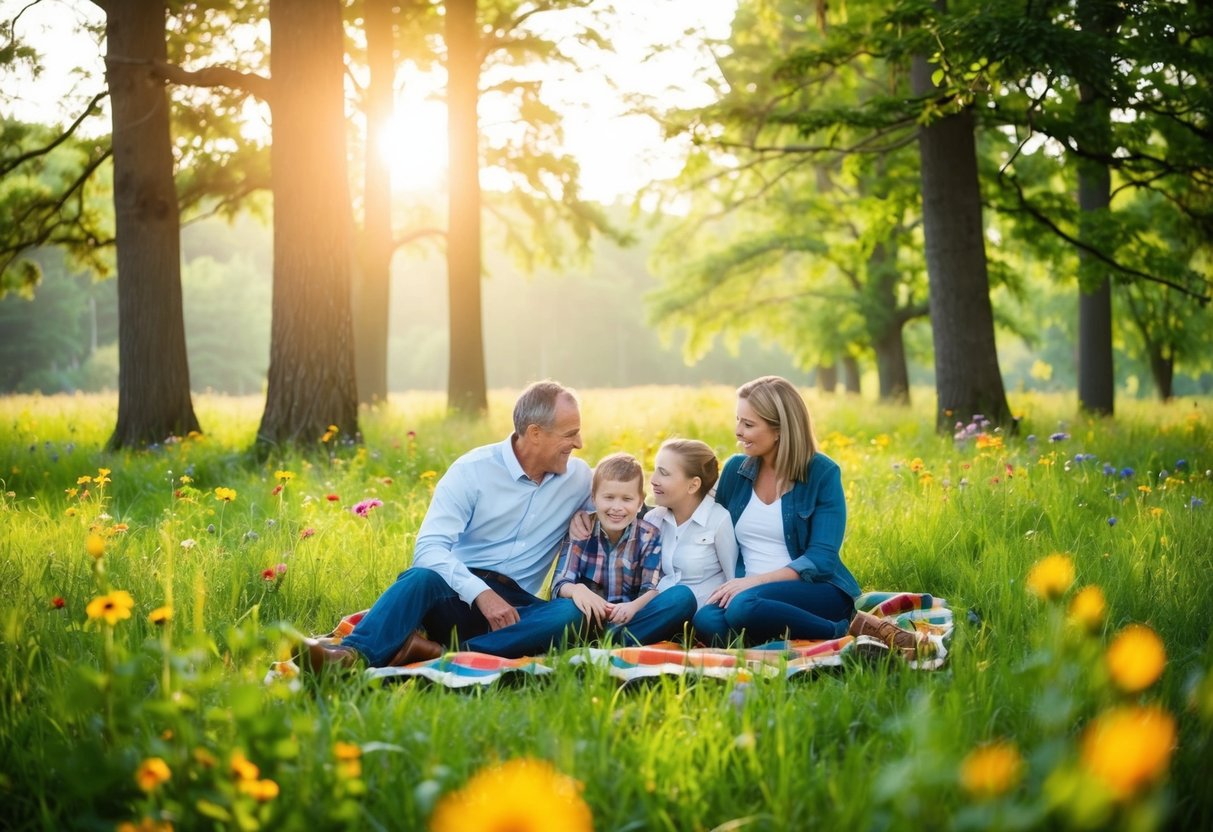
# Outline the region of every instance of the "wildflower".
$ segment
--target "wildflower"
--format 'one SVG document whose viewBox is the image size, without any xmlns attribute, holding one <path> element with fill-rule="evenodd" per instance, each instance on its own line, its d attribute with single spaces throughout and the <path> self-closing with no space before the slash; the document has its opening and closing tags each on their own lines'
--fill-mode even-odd
<svg viewBox="0 0 1213 832">
<path fill-rule="evenodd" d="M 273 488 L 271 492 L 271 496 L 277 496 L 282 493 L 284 486 L 280 483 Z"/>
<path fill-rule="evenodd" d="M 181 548 L 188 550 L 192 549 L 197 545 L 197 541 L 191 538 L 188 538 L 181 541 L 180 544 Z"/>
<path fill-rule="evenodd" d="M 1108 476 L 1112 475 L 1116 473 L 1116 467 L 1108 463 L 1104 463 L 1102 470 L 1104 474 Z"/>
<path fill-rule="evenodd" d="M 65 607 L 66 603 L 65 599 L 61 596 L 55 596 L 51 601 L 51 606 L 55 609 L 62 609 Z"/>
<path fill-rule="evenodd" d="M 1145 494 L 1148 494 L 1152 492 L 1152 488 L 1148 485 L 1142 485 L 1137 486 L 1137 490 Z"/>
<path fill-rule="evenodd" d="M 1054 443 L 1066 440 L 1070 438 L 1070 434 L 1063 432 L 1057 432 L 1050 435 L 1049 440 L 1052 443 Z"/>
<path fill-rule="evenodd" d="M 980 449 L 990 448 L 991 449 L 998 449 L 1003 447 L 1003 442 L 1002 437 L 982 433 L 978 435 L 976 439 L 976 446 Z"/>
<path fill-rule="evenodd" d="M 105 540 L 99 534 L 93 533 L 87 537 L 85 545 L 86 551 L 89 555 L 95 559 L 100 559 L 105 553 Z"/>
<path fill-rule="evenodd" d="M 1177 470 L 1187 468 L 1187 463 L 1186 459 L 1180 459 L 1176 461 L 1174 468 L 1175 467 Z"/>
<path fill-rule="evenodd" d="M 382 501 L 376 498 L 369 498 L 361 501 L 354 505 L 351 510 L 356 515 L 364 517 L 368 516 L 371 511 L 383 505 Z"/>
<path fill-rule="evenodd" d="M 188 475 L 182 475 L 179 479 L 180 485 L 187 485 L 193 482 L 193 478 Z"/>
<path fill-rule="evenodd" d="M 286 574 L 288 568 L 285 562 L 279 562 L 274 568 L 276 575 L 281 576 Z"/>
<path fill-rule="evenodd" d="M 169 622 L 173 616 L 173 611 L 171 606 L 166 605 L 158 607 L 150 612 L 148 616 L 148 621 L 154 625 L 161 626 Z"/>
<path fill-rule="evenodd" d="M 118 621 L 130 618 L 134 602 L 130 594 L 126 591 L 118 590 L 96 598 L 87 605 L 86 612 L 90 620 L 104 619 L 108 625 L 112 626 L 116 625 Z"/>
<path fill-rule="evenodd" d="M 260 538 L 257 532 L 252 530 L 247 530 L 243 538 L 247 541 L 254 542 Z"/>
<path fill-rule="evenodd" d="M 912 473 L 919 473 L 924 469 L 925 465 L 921 458 L 915 458 L 908 464 Z"/>
<path fill-rule="evenodd" d="M 1069 618 L 1072 623 L 1088 632 L 1095 633 L 1102 627 L 1106 611 L 1106 603 L 1104 594 L 1099 586 L 1091 585 L 1083 588 L 1074 597 L 1069 608 Z"/>
<path fill-rule="evenodd" d="M 1083 766 L 1109 789 L 1117 799 L 1129 798 L 1143 787 L 1159 779 L 1166 771 L 1176 740 L 1176 727 L 1174 719 L 1168 712 L 1156 706 L 1127 706 L 1105 712 L 1088 726 L 1083 735 L 1081 754 Z"/>
<path fill-rule="evenodd" d="M 255 780 L 260 776 L 260 771 L 258 767 L 246 758 L 242 751 L 237 750 L 232 753 L 229 764 L 232 775 L 239 780 Z"/>
<path fill-rule="evenodd" d="M 261 575 L 262 579 L 266 581 L 271 581 L 275 580 L 277 576 L 273 568 L 267 568 L 261 571 Z"/>
<path fill-rule="evenodd" d="M 295 473 L 288 470 L 277 470 L 274 474 L 275 479 L 279 480 L 285 483 L 295 478 Z"/>
<path fill-rule="evenodd" d="M 1026 441 L 1030 444 L 1034 444 L 1037 442 L 1037 438 L 1034 434 L 1030 434 L 1026 437 Z"/>
<path fill-rule="evenodd" d="M 354 743 L 338 742 L 334 744 L 334 755 L 338 762 L 338 771 L 344 777 L 352 779 L 361 776 L 361 765 L 360 758 L 362 754 L 362 748 Z"/>
<path fill-rule="evenodd" d="M 590 810 L 581 795 L 582 784 L 556 770 L 548 762 L 529 759 L 517 759 L 480 771 L 463 788 L 445 796 L 435 808 L 430 824 L 430 832 L 461 832 L 468 830 L 508 829 L 523 832 L 530 830 L 562 830 L 566 832 L 589 832 L 593 824 Z"/>
<path fill-rule="evenodd" d="M 102 487 L 106 484 L 112 481 L 109 477 L 112 469 L 104 468 L 98 468 L 98 475 L 92 479 L 92 482 Z"/>
<path fill-rule="evenodd" d="M 78 477 L 77 481 L 77 485 L 84 485 L 88 484 L 92 482 L 92 476 L 85 475 Z"/>
<path fill-rule="evenodd" d="M 1137 693 L 1149 687 L 1162 675 L 1166 662 L 1165 646 L 1157 634 L 1146 625 L 1131 624 L 1123 629 L 1115 638 L 1106 652 L 1105 659 L 1109 673 L 1118 687 L 1128 693 Z"/>
<path fill-rule="evenodd" d="M 1135 473 L 1134 469 L 1130 467 L 1125 467 L 1119 472 L 1119 476 L 1123 479 L 1131 478 Z"/>
<path fill-rule="evenodd" d="M 140 789 L 150 793 L 171 778 L 171 772 L 165 761 L 159 757 L 151 757 L 144 760 L 139 766 L 135 774 L 135 779 Z"/>
<path fill-rule="evenodd" d="M 1152 507 L 1150 511 L 1151 516 L 1156 518 L 1159 517 L 1165 513 L 1164 509 L 1160 507 Z"/>
<path fill-rule="evenodd" d="M 195 762 L 204 769 L 213 769 L 219 763 L 214 754 L 204 747 L 199 746 L 193 749 L 192 756 Z"/>
<path fill-rule="evenodd" d="M 145 816 L 136 824 L 130 821 L 124 821 L 118 824 L 116 828 L 116 832 L 172 832 L 173 828 L 172 824 L 168 821 L 159 820 Z"/>
<path fill-rule="evenodd" d="M 312 537 L 316 532 L 315 528 L 309 527 L 303 528 L 300 533 L 300 539 L 306 539 Z"/>
<path fill-rule="evenodd" d="M 234 489 L 223 487 L 215 487 L 214 492 L 215 498 L 219 501 L 226 503 L 232 502 L 236 499 L 237 493 Z"/>
<path fill-rule="evenodd" d="M 325 499 L 329 502 L 336 502 L 340 500 L 339 494 L 334 493 L 327 494 Z"/>
<path fill-rule="evenodd" d="M 1044 558 L 1036 563 L 1029 572 L 1026 582 L 1029 589 L 1039 597 L 1049 601 L 1059 599 L 1071 586 L 1075 577 L 1074 563 L 1068 555 L 1056 553 Z"/>
<path fill-rule="evenodd" d="M 1194 509 L 1202 507 L 1205 504 L 1203 499 L 1194 496 L 1191 497 L 1187 507 L 1191 509 Z"/>
<path fill-rule="evenodd" d="M 259 802 L 267 802 L 276 798 L 280 792 L 278 785 L 275 781 L 268 779 L 255 780 L 243 779 L 238 782 L 238 789 L 243 793 L 252 797 Z"/>
<path fill-rule="evenodd" d="M 65 511 L 65 515 L 69 517 L 75 517 L 78 513 L 78 509 L 74 507 L 68 507 Z"/>
<path fill-rule="evenodd" d="M 113 525 L 110 529 L 110 534 L 120 534 L 125 532 L 129 530 L 128 524 L 124 523 L 118 523 Z"/>
<path fill-rule="evenodd" d="M 1107 523 L 1110 527 L 1116 525 L 1118 521 L 1118 517 L 1112 516 L 1107 519 Z"/>
<path fill-rule="evenodd" d="M 962 761 L 959 774 L 961 785 L 972 796 L 979 799 L 991 799 L 1006 793 L 1017 785 L 1022 775 L 1023 760 L 1015 744 L 1007 741 L 999 741 L 979 747 L 968 754 Z"/>
</svg>

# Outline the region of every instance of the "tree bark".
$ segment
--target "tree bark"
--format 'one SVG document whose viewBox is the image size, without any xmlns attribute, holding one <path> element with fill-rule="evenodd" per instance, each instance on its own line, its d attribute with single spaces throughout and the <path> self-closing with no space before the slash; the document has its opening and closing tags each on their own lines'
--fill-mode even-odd
<svg viewBox="0 0 1213 832">
<path fill-rule="evenodd" d="M 274 0 L 270 3 L 273 143 L 271 148 L 274 248 L 273 305 L 267 403 L 256 438 L 260 446 L 288 443 L 308 445 L 321 439 L 330 424 L 338 426 L 342 436 L 357 436 L 357 396 L 351 316 L 352 222 L 345 147 L 343 28 L 339 0 Z"/>
<path fill-rule="evenodd" d="M 1174 351 L 1166 352 L 1161 345 L 1150 344 L 1148 349 L 1151 373 L 1159 400 L 1163 402 L 1169 402 L 1173 397 Z"/>
<path fill-rule="evenodd" d="M 818 390 L 825 394 L 833 394 L 837 388 L 838 380 L 838 371 L 836 363 L 818 365 L 816 378 Z"/>
<path fill-rule="evenodd" d="M 392 0 L 366 0 L 364 17 L 370 75 L 367 91 L 367 136 L 365 150 L 364 212 L 360 251 L 360 268 L 354 276 L 353 306 L 358 394 L 359 403 L 371 405 L 385 401 L 387 396 L 387 360 L 388 356 L 391 265 L 394 250 L 391 211 L 391 167 L 388 161 L 387 130 L 394 108 L 395 55 Z"/>
<path fill-rule="evenodd" d="M 955 421 L 980 413 L 997 425 L 1009 422 L 1009 410 L 998 362 L 983 233 L 981 201 L 972 111 L 965 109 L 936 120 L 919 129 L 919 145 L 923 199 L 923 219 L 937 393 L 936 425 L 939 432 L 950 432 Z M 925 56 L 915 55 L 910 73 L 915 94 L 926 96 L 937 90 L 931 79 L 932 67 Z"/>
<path fill-rule="evenodd" d="M 844 389 L 847 394 L 852 394 L 857 395 L 861 394 L 861 381 L 859 364 L 855 356 L 848 353 L 843 356 L 841 360 L 843 371 L 843 377 Z"/>
<path fill-rule="evenodd" d="M 179 210 L 174 180 L 168 102 L 163 83 L 150 69 L 150 61 L 166 58 L 165 3 L 161 1 L 111 0 L 101 7 L 106 11 L 107 75 L 111 106 L 119 329 L 119 393 L 117 422 L 107 448 L 137 447 L 200 430 L 191 399 L 182 303 Z"/>
<path fill-rule="evenodd" d="M 909 404 L 909 380 L 903 333 L 906 315 L 898 306 L 897 291 L 899 280 L 896 263 L 896 241 L 891 239 L 888 245 L 882 244 L 875 245 L 867 263 L 868 279 L 873 288 L 876 307 L 869 309 L 866 318 L 868 336 L 875 353 L 878 376 L 879 400 L 896 404 Z"/>
<path fill-rule="evenodd" d="M 454 411 L 474 414 L 487 412 L 486 374 L 482 327 L 481 294 L 481 205 L 478 112 L 478 93 L 481 62 L 476 0 L 447 0 L 445 5 L 448 83 L 449 177 L 449 211 L 447 248 L 450 337 L 448 386 L 448 408 Z"/>
<path fill-rule="evenodd" d="M 1112 344 L 1112 291 L 1107 269 L 1085 249 L 1080 249 L 1078 360 L 1078 397 L 1081 410 L 1089 413 L 1111 415 L 1114 409 L 1114 364 Z M 1108 165 L 1083 156 L 1077 161 L 1079 218 L 1079 238 L 1098 247 L 1098 242 L 1090 239 L 1094 222 L 1111 207 L 1111 179 Z M 1111 151 L 1111 127 L 1109 102 L 1092 83 L 1079 83 L 1079 101 L 1076 121 L 1081 125 L 1079 143 L 1086 150 L 1102 156 Z M 1104 1 L 1085 0 L 1077 5 L 1083 30 L 1105 36 L 1109 25 Z"/>
</svg>

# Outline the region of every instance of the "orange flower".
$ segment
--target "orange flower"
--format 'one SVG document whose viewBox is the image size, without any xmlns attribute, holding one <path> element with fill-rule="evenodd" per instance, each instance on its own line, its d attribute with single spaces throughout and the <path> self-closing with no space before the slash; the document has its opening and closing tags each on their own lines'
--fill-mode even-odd
<svg viewBox="0 0 1213 832">
<path fill-rule="evenodd" d="M 430 822 L 430 832 L 463 832 L 467 830 L 516 830 L 523 832 L 591 832 L 593 823 L 590 810 L 581 795 L 581 784 L 558 771 L 544 760 L 517 759 L 479 771 L 463 788 L 445 796 L 435 809 Z"/>
<path fill-rule="evenodd" d="M 165 761 L 159 757 L 151 757 L 144 760 L 139 766 L 135 774 L 135 779 L 140 789 L 149 793 L 154 791 L 171 778 L 171 772 Z"/>
<path fill-rule="evenodd" d="M 1128 798 L 1145 786 L 1160 779 L 1167 769 L 1176 740 L 1176 727 L 1174 719 L 1168 712 L 1156 706 L 1128 706 L 1105 712 L 1089 725 L 1083 735 L 1081 753 L 1082 765 L 1119 799 Z"/>
<path fill-rule="evenodd" d="M 268 779 L 261 779 L 255 780 L 243 779 L 238 782 L 238 789 L 243 793 L 252 797 L 259 802 L 267 802 L 276 798 L 280 792 L 278 785 L 275 781 Z"/>
<path fill-rule="evenodd" d="M 1073 624 L 1090 633 L 1097 633 L 1103 625 L 1106 612 L 1106 602 L 1103 591 L 1097 585 L 1091 585 L 1083 588 L 1074 597 L 1069 608 L 1069 619 Z"/>
<path fill-rule="evenodd" d="M 242 751 L 237 750 L 232 753 L 230 760 L 230 769 L 232 773 L 238 780 L 245 781 L 255 780 L 260 776 L 260 771 L 258 767 L 246 758 Z"/>
<path fill-rule="evenodd" d="M 1120 689 L 1128 693 L 1137 693 L 1149 687 L 1161 676 L 1166 664 L 1165 646 L 1157 634 L 1146 625 L 1131 624 L 1123 629 L 1116 637 L 1106 652 L 1105 659 L 1109 674 Z"/>
<path fill-rule="evenodd" d="M 1045 600 L 1051 601 L 1060 598 L 1072 586 L 1075 576 L 1074 562 L 1068 555 L 1056 553 L 1043 558 L 1034 565 L 1027 576 L 1027 585 L 1032 592 Z"/>
<path fill-rule="evenodd" d="M 980 747 L 969 753 L 961 763 L 960 781 L 966 792 L 979 799 L 991 799 L 1006 793 L 1017 785 L 1022 775 L 1023 760 L 1015 744 L 1007 741 L 998 741 Z"/>
</svg>

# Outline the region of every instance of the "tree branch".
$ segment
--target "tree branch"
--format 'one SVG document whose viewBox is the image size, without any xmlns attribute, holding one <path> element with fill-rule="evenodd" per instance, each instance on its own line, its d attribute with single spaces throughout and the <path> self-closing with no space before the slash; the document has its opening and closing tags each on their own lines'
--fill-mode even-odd
<svg viewBox="0 0 1213 832">
<path fill-rule="evenodd" d="M 267 103 L 272 104 L 271 96 L 272 84 L 271 79 L 254 73 L 243 73 L 228 67 L 217 66 L 209 67 L 194 71 L 186 70 L 179 66 L 160 60 L 149 61 L 128 59 L 107 55 L 106 62 L 148 64 L 166 81 L 185 86 L 208 87 L 225 87 L 242 90 Z"/>
<path fill-rule="evenodd" d="M 445 238 L 447 237 L 447 230 L 435 227 L 426 227 L 411 231 L 393 240 L 392 246 L 394 251 L 398 250 L 404 247 L 427 237 L 434 236 Z"/>
<path fill-rule="evenodd" d="M 85 119 L 91 115 L 98 102 L 109 95 L 107 90 L 94 95 L 80 115 L 63 133 L 47 145 L 41 148 L 35 149 L 0 164 L 0 178 L 29 160 L 47 154 L 68 139 Z"/>
</svg>

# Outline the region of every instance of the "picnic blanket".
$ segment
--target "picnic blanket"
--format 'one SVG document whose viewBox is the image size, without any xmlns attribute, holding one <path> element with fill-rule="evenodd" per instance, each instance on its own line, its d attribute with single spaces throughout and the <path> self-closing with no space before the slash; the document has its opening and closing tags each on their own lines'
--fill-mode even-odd
<svg viewBox="0 0 1213 832">
<path fill-rule="evenodd" d="M 746 649 L 688 648 L 669 642 L 637 647 L 603 648 L 579 648 L 558 654 L 510 659 L 468 651 L 449 652 L 439 658 L 403 666 L 366 669 L 365 676 L 372 679 L 422 678 L 450 688 L 490 685 L 505 680 L 541 676 L 552 673 L 558 664 L 605 667 L 610 675 L 624 683 L 664 675 L 689 675 L 712 678 L 739 678 L 783 676 L 790 677 L 823 669 L 843 667 L 851 656 L 868 659 L 889 656 L 914 670 L 937 670 L 946 664 L 953 626 L 953 614 L 945 600 L 928 594 L 904 592 L 867 592 L 857 598 L 855 608 L 892 621 L 901 628 L 925 632 L 932 648 L 915 661 L 907 661 L 877 638 L 848 636 L 824 641 L 775 641 Z M 326 639 L 335 644 L 354 630 L 366 611 L 346 616 Z M 277 679 L 298 677 L 299 667 L 293 662 L 276 662 L 265 679 L 267 683 Z"/>
</svg>

